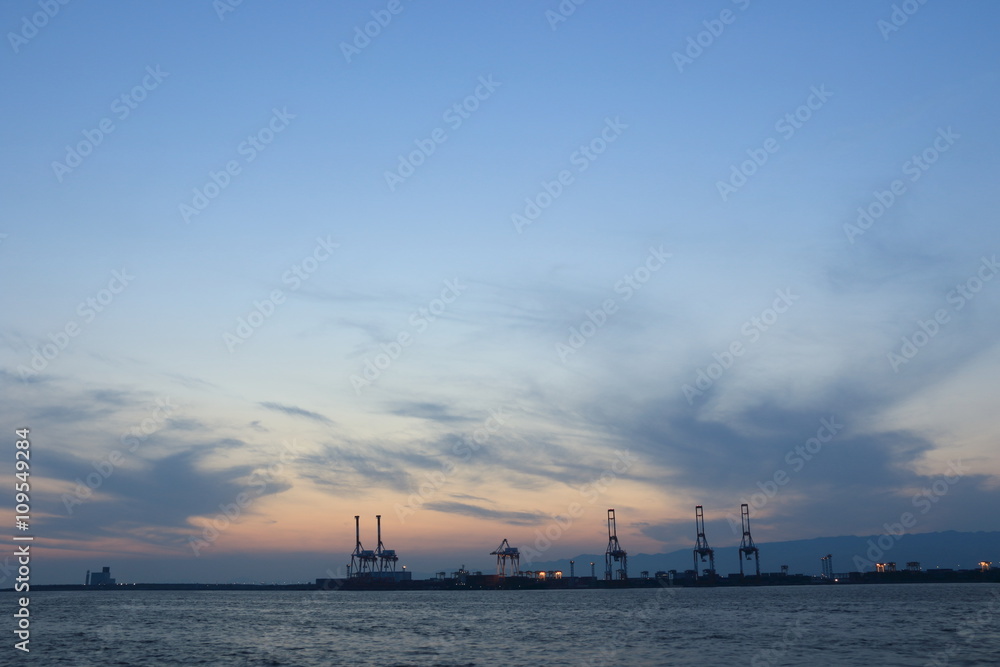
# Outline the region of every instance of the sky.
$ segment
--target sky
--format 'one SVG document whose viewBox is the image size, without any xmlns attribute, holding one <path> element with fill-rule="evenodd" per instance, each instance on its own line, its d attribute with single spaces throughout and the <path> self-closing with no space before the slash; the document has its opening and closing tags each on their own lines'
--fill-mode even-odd
<svg viewBox="0 0 1000 667">
<path fill-rule="evenodd" d="M 630 554 L 694 547 L 694 505 L 703 505 L 712 546 L 738 545 L 740 504 L 749 504 L 755 542 L 887 533 L 903 523 L 907 532 L 999 529 L 1000 471 L 996 450 L 1000 245 L 995 208 L 1000 10 L 994 2 L 600 2 L 423 3 L 407 2 L 16 2 L 3 3 L 0 217 L 0 412 L 9 442 L 0 472 L 14 475 L 15 429 L 30 428 L 30 523 L 37 583 L 82 583 L 85 572 L 108 565 L 120 581 L 303 581 L 343 575 L 355 545 L 355 514 L 365 549 L 376 548 L 375 515 L 381 515 L 383 541 L 417 577 L 460 566 L 489 572 L 502 539 L 523 550 L 522 565 L 605 551 L 608 507 L 616 510 L 618 539 Z M 1 508 L 13 526 L 14 502 Z"/>
</svg>

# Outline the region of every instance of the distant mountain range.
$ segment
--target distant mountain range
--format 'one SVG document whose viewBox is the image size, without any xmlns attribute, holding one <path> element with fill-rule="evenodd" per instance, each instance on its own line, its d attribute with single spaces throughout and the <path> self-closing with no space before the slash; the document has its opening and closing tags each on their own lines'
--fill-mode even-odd
<svg viewBox="0 0 1000 667">
<path fill-rule="evenodd" d="M 946 531 L 920 534 L 828 537 L 758 544 L 762 572 L 779 572 L 782 565 L 788 565 L 791 574 L 821 574 L 821 557 L 831 554 L 834 573 L 875 571 L 875 562 L 895 562 L 898 569 L 905 569 L 907 562 L 918 561 L 923 569 L 945 568 L 958 569 L 976 569 L 981 561 L 992 561 L 1000 569 L 1000 532 L 968 532 Z M 657 571 L 676 570 L 680 572 L 693 568 L 693 547 L 662 554 L 628 554 L 629 577 L 637 577 L 645 569 L 652 575 Z M 722 575 L 739 572 L 738 546 L 715 548 L 716 571 Z M 574 556 L 576 576 L 589 576 L 591 561 L 599 579 L 603 577 L 605 555 L 600 553 Z M 570 572 L 569 559 L 550 561 L 521 562 L 521 570 L 562 570 L 567 577 Z M 699 567 L 708 568 L 707 562 Z"/>
</svg>

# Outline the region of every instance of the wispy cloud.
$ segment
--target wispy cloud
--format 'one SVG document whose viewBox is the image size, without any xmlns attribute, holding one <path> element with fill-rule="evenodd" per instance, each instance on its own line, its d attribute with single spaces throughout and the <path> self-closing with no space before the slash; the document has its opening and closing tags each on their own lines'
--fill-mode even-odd
<svg viewBox="0 0 1000 667">
<path fill-rule="evenodd" d="M 545 514 L 534 512 L 497 510 L 465 503 L 442 501 L 438 502 L 430 502 L 423 506 L 427 509 L 450 514 L 457 514 L 477 518 L 495 520 L 510 524 L 526 526 L 535 525 L 547 518 Z"/>
<path fill-rule="evenodd" d="M 390 413 L 400 416 L 424 419 L 440 422 L 450 422 L 469 421 L 469 417 L 457 414 L 448 406 L 442 403 L 422 402 L 400 402 L 395 404 L 389 409 Z"/>
<path fill-rule="evenodd" d="M 311 411 L 295 406 L 290 406 L 281 404 L 274 402 L 260 402 L 260 406 L 268 409 L 284 413 L 292 416 L 296 416 L 305 418 L 329 425 L 335 424 L 332 420 L 316 412 Z"/>
<path fill-rule="evenodd" d="M 186 535 L 194 532 L 190 522 L 191 517 L 218 515 L 221 506 L 234 502 L 241 492 L 257 496 L 278 494 L 292 488 L 287 479 L 269 478 L 264 488 L 244 481 L 256 468 L 250 464 L 217 470 L 207 470 L 201 463 L 206 456 L 219 449 L 229 450 L 239 443 L 222 441 L 169 455 L 158 460 L 104 468 L 109 474 L 91 478 L 101 482 L 92 488 L 93 497 L 69 495 L 46 498 L 44 524 L 46 534 L 56 540 L 85 541 L 103 537 L 123 537 L 168 547 L 177 547 L 186 541 Z M 46 472 L 52 477 L 76 484 L 75 480 L 84 479 L 95 470 L 90 461 L 63 457 Z"/>
</svg>

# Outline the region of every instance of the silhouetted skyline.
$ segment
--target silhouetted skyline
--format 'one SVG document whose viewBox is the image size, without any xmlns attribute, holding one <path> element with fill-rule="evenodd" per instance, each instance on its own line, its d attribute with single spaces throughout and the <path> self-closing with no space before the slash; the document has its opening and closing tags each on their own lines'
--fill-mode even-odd
<svg viewBox="0 0 1000 667">
<path fill-rule="evenodd" d="M 0 16 L 8 42 L 0 68 L 11 101 L 0 112 L 5 139 L 0 230 L 2 417 L 6 425 L 31 428 L 35 573 L 50 582 L 73 582 L 100 564 L 131 579 L 224 580 L 233 562 L 261 562 L 260 577 L 274 578 L 282 563 L 315 579 L 348 563 L 356 513 L 367 546 L 380 513 L 384 541 L 412 571 L 489 566 L 489 550 L 506 538 L 520 548 L 548 538 L 545 560 L 604 550 L 606 508 L 616 507 L 619 539 L 630 555 L 694 547 L 694 505 L 703 505 L 712 547 L 738 546 L 739 507 L 749 503 L 757 543 L 842 535 L 879 535 L 898 523 L 908 532 L 1000 530 L 995 427 L 1000 234 L 995 219 L 997 8 L 993 3 L 932 4 L 848 1 L 821 6 L 725 0 L 719 3 L 450 4 L 68 3 L 38 20 L 39 3 L 4 3 Z"/>
</svg>

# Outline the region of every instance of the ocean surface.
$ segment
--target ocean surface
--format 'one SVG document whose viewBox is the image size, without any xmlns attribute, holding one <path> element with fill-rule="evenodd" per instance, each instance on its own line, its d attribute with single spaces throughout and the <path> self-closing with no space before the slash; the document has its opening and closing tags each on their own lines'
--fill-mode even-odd
<svg viewBox="0 0 1000 667">
<path fill-rule="evenodd" d="M 272 592 L 154 591 L 31 592 L 31 654 L 13 649 L 12 618 L 8 616 L 7 645 L 0 650 L 0 665 L 244 665 L 248 666 L 389 665 L 478 665 L 500 667 L 560 665 L 752 665 L 1000 665 L 1000 584 L 909 584 L 695 589 L 685 588 L 601 590 L 350 592 L 288 591 Z M 4 593 L 5 609 L 14 610 L 13 595 Z"/>
</svg>

